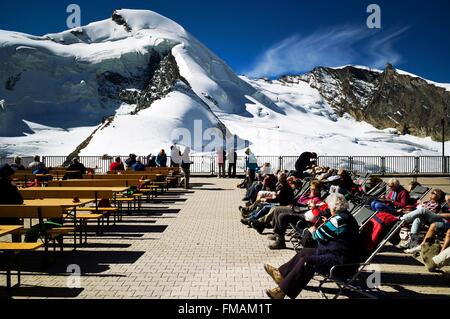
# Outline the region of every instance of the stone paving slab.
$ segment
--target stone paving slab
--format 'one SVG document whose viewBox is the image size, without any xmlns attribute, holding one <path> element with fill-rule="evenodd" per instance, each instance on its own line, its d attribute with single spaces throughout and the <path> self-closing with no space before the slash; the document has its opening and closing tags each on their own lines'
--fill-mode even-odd
<svg viewBox="0 0 450 319">
<path fill-rule="evenodd" d="M 72 251 L 68 247 L 63 256 L 55 255 L 55 263 L 42 269 L 42 250 L 22 256 L 23 262 L 22 286 L 13 290 L 13 298 L 147 298 L 151 299 L 244 298 L 253 299 L 266 298 L 264 290 L 275 285 L 263 269 L 263 263 L 269 263 L 278 266 L 289 260 L 294 254 L 293 250 L 272 251 L 267 248 L 269 241 L 263 236 L 241 224 L 238 208 L 244 191 L 234 188 L 238 180 L 210 178 L 192 178 L 194 188 L 187 192 L 177 189 L 159 197 L 155 203 L 144 204 L 142 211 L 123 218 L 121 223 L 106 229 L 104 236 L 90 236 L 88 246 Z M 382 288 L 391 297 L 411 296 L 423 297 L 433 294 L 437 296 L 450 296 L 450 286 L 442 274 L 430 274 L 417 260 L 402 253 L 390 251 L 382 255 L 381 270 L 387 274 L 387 283 Z M 69 264 L 77 264 L 81 267 L 80 288 L 75 290 L 67 287 L 77 281 L 66 272 Z M 298 298 L 322 298 L 315 288 L 318 282 L 311 282 L 311 287 L 303 291 Z M 385 254 L 405 257 L 407 265 L 385 264 Z M 5 286 L 4 271 L 0 278 L 0 286 Z M 396 274 L 400 274 L 396 281 Z"/>
</svg>

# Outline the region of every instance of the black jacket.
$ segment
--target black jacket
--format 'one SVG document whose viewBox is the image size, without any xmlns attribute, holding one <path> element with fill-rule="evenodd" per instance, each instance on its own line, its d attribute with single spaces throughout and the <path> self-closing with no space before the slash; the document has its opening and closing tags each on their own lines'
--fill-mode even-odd
<svg viewBox="0 0 450 319">
<path fill-rule="evenodd" d="M 12 185 L 11 181 L 7 179 L 0 178 L 0 204 L 23 204 L 23 199 L 16 186 Z"/>
<path fill-rule="evenodd" d="M 314 156 L 313 153 L 309 152 L 305 152 L 300 155 L 295 164 L 295 168 L 297 172 L 297 173 L 301 174 L 311 166 L 311 160 Z"/>
<path fill-rule="evenodd" d="M 294 196 L 294 192 L 292 188 L 287 184 L 280 184 L 277 188 L 277 193 L 275 198 L 273 199 L 267 199 L 266 202 L 271 203 L 278 203 L 282 206 L 287 206 L 293 204 Z"/>
</svg>

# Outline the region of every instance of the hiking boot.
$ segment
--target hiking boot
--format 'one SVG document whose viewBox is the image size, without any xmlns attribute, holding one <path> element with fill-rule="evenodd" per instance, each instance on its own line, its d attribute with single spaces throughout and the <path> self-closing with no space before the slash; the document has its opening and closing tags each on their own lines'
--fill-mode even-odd
<svg viewBox="0 0 450 319">
<path fill-rule="evenodd" d="M 248 207 L 252 205 L 253 203 L 250 201 L 249 201 L 245 203 L 245 206 Z"/>
<path fill-rule="evenodd" d="M 264 267 L 265 270 L 271 277 L 275 282 L 278 286 L 284 278 L 282 276 L 278 269 L 268 264 L 265 264 Z"/>
<path fill-rule="evenodd" d="M 252 221 L 250 224 L 252 228 L 253 228 L 260 234 L 262 234 L 265 229 L 265 224 L 260 222 L 256 220 L 257 221 Z"/>
<path fill-rule="evenodd" d="M 273 250 L 286 249 L 286 245 L 284 239 L 278 238 L 273 244 L 269 245 L 269 249 Z"/>
<path fill-rule="evenodd" d="M 268 297 L 272 299 L 284 299 L 285 297 L 285 293 L 280 289 L 282 288 L 277 287 L 276 288 L 268 289 L 265 291 Z"/>
<path fill-rule="evenodd" d="M 413 248 L 421 244 L 421 240 L 420 235 L 416 234 L 410 234 L 410 247 L 408 248 Z"/>
<path fill-rule="evenodd" d="M 411 248 L 410 245 L 411 241 L 409 237 L 408 239 L 404 241 L 400 244 L 399 243 L 398 248 L 403 249 L 407 249 Z"/>
<path fill-rule="evenodd" d="M 239 209 L 241 213 L 248 213 L 249 211 L 247 207 L 239 206 Z"/>
<path fill-rule="evenodd" d="M 245 219 L 249 218 L 251 214 L 249 213 L 242 212 L 241 214 L 242 218 L 246 218 Z"/>
<path fill-rule="evenodd" d="M 249 226 L 250 224 L 250 220 L 247 218 L 242 218 L 241 221 L 242 224 Z"/>
<path fill-rule="evenodd" d="M 419 245 L 415 246 L 415 247 L 404 250 L 404 252 L 408 254 L 412 254 L 414 255 L 420 253 L 422 246 L 420 245 Z"/>
</svg>

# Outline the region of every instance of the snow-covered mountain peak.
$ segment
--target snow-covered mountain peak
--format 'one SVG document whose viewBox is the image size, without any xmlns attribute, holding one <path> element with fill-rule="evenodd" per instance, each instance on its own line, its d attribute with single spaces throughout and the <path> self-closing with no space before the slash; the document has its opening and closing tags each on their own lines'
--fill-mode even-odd
<svg viewBox="0 0 450 319">
<path fill-rule="evenodd" d="M 147 10 L 139 10 L 121 9 L 113 12 L 111 18 L 96 22 L 91 23 L 87 25 L 58 33 L 45 34 L 43 38 L 67 45 L 77 43 L 87 43 L 87 44 L 121 40 L 131 37 L 139 38 L 146 37 L 161 38 L 179 43 L 184 39 L 190 38 L 185 29 L 175 22 L 155 12 Z"/>
</svg>

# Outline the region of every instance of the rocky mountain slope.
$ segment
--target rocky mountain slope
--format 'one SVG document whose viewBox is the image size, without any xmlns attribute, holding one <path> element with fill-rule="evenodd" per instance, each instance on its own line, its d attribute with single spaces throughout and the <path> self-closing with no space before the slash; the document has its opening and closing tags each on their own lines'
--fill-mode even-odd
<svg viewBox="0 0 450 319">
<path fill-rule="evenodd" d="M 280 79 L 281 82 L 290 83 L 301 80 L 309 83 L 311 87 L 316 88 L 337 113 L 341 116 L 346 112 L 359 121 L 365 121 L 380 129 L 395 128 L 405 134 L 410 134 L 423 137 L 431 136 L 434 140 L 442 140 L 442 129 L 441 120 L 450 114 L 450 92 L 444 87 L 415 76 L 396 71 L 392 65 L 388 65 L 383 72 L 349 66 L 341 68 L 329 68 L 319 67 L 301 76 L 287 76 Z M 450 139 L 450 130 L 446 130 L 446 140 Z"/>
</svg>

